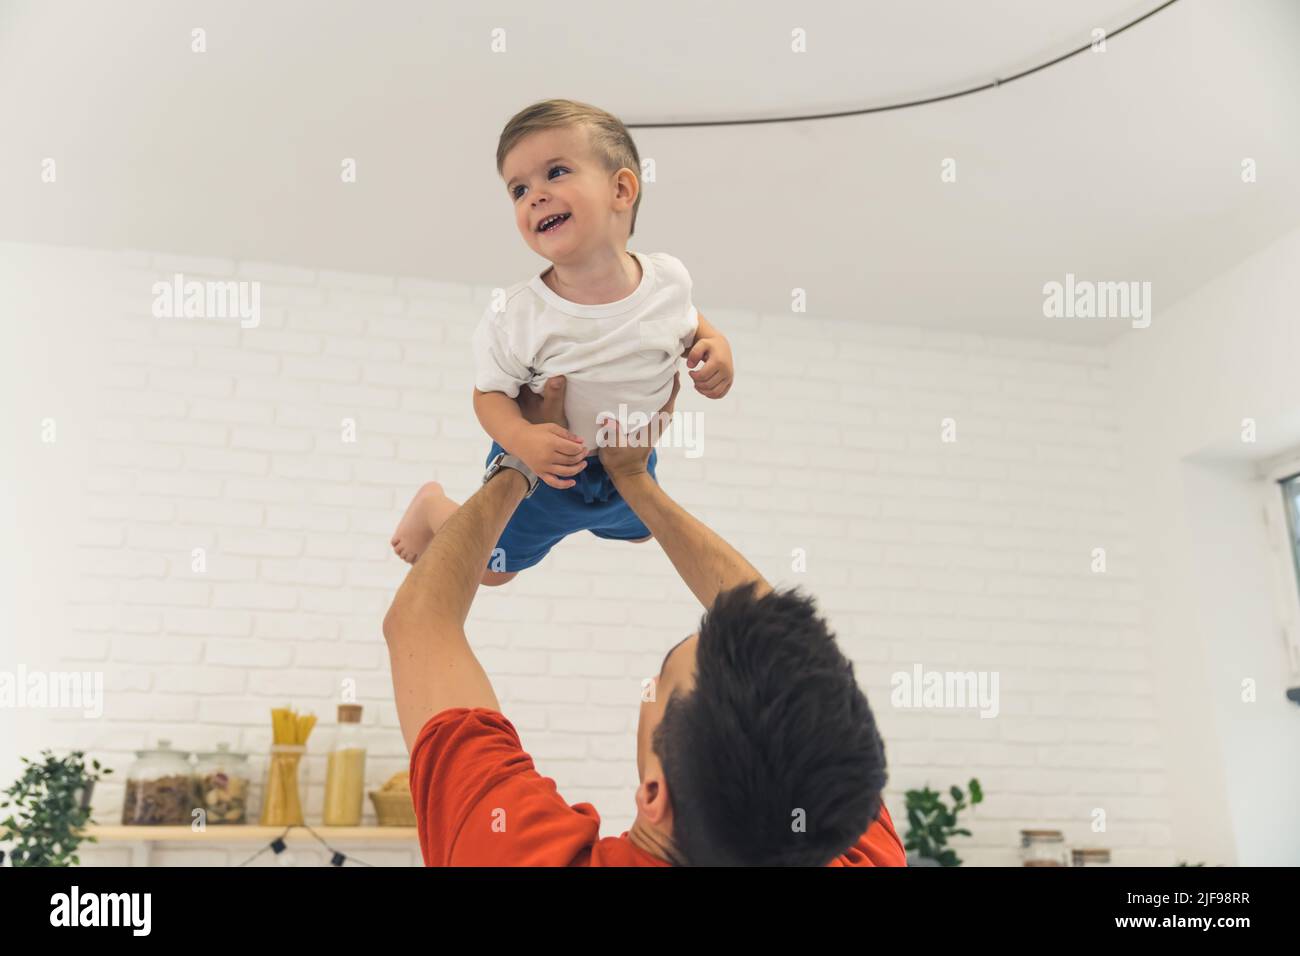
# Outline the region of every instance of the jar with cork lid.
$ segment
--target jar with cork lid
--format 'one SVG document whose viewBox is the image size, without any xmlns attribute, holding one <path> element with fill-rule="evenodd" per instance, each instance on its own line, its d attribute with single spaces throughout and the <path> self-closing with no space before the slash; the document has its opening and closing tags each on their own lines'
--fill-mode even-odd
<svg viewBox="0 0 1300 956">
<path fill-rule="evenodd" d="M 361 823 L 364 789 L 365 765 L 365 751 L 361 726 L 362 706 L 357 704 L 340 704 L 338 708 L 338 726 L 328 755 L 323 820 L 325 826 L 357 826 Z"/>
</svg>

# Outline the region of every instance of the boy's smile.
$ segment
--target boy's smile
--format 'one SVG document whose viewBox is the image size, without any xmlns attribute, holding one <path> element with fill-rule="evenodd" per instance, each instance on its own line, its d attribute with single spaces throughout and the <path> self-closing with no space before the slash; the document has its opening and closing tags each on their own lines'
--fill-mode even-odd
<svg viewBox="0 0 1300 956">
<path fill-rule="evenodd" d="M 570 213 L 553 214 L 546 215 L 537 228 L 538 232 L 548 236 L 552 235 L 562 227 L 571 217 Z"/>
</svg>

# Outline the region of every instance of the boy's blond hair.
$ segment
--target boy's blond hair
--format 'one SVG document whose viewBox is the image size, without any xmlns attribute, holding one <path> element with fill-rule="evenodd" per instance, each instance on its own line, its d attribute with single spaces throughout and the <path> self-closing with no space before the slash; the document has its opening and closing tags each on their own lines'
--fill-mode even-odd
<svg viewBox="0 0 1300 956">
<path fill-rule="evenodd" d="M 523 137 L 542 130 L 578 126 L 588 129 L 590 147 L 595 158 L 611 174 L 624 167 L 632 171 L 640 185 L 640 159 L 635 143 L 623 123 L 610 113 L 592 105 L 567 99 L 548 99 L 526 107 L 509 120 L 500 136 L 496 158 L 498 174 L 502 173 L 505 157 Z M 639 188 L 632 212 L 629 235 L 633 235 L 642 192 Z"/>
</svg>

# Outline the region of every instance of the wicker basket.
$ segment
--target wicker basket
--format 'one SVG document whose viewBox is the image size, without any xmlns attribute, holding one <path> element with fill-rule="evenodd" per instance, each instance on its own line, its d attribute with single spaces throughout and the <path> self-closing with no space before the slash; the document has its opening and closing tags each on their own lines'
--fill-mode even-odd
<svg viewBox="0 0 1300 956">
<path fill-rule="evenodd" d="M 413 827 L 417 825 L 410 790 L 386 791 L 372 790 L 369 795 L 374 806 L 379 826 L 390 826 Z"/>
</svg>

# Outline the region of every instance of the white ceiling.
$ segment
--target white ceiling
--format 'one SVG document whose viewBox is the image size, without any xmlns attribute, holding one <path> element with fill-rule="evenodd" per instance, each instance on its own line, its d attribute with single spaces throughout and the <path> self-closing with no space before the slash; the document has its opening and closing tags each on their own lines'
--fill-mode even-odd
<svg viewBox="0 0 1300 956">
<path fill-rule="evenodd" d="M 494 164 L 497 135 L 512 112 L 540 98 L 562 96 L 598 103 L 628 123 L 839 111 L 940 93 L 1012 73 L 1089 41 L 1091 28 L 1117 26 L 1154 7 L 1158 0 L 938 0 L 811 4 L 658 0 L 654 4 L 333 2 L 314 0 L 91 3 L 0 1 L 0 238 L 213 255 L 506 286 L 545 266 L 522 244 Z M 642 156 L 656 160 L 657 182 L 647 185 L 632 249 L 671 251 L 691 268 L 698 305 L 784 311 L 793 287 L 808 289 L 809 311 L 848 320 L 913 323 L 1093 343 L 1123 332 L 1128 323 L 1043 319 L 1041 286 L 1072 271 L 1079 279 L 1152 281 L 1155 316 L 1189 291 L 1300 223 L 1300 2 L 1293 0 L 1182 0 L 1107 45 L 1002 88 L 944 103 L 877 115 L 788 124 L 634 131 Z M 340 184 L 341 158 L 357 158 L 359 182 Z M 38 180 L 44 157 L 58 160 L 57 185 Z M 207 30 L 208 53 L 190 53 L 191 28 Z M 807 30 L 808 53 L 790 53 L 790 31 Z M 1258 183 L 1240 182 L 1242 158 L 1257 160 Z M 944 157 L 957 160 L 958 183 L 939 181 Z M 507 53 L 490 52 L 490 31 L 505 29 Z"/>
</svg>

